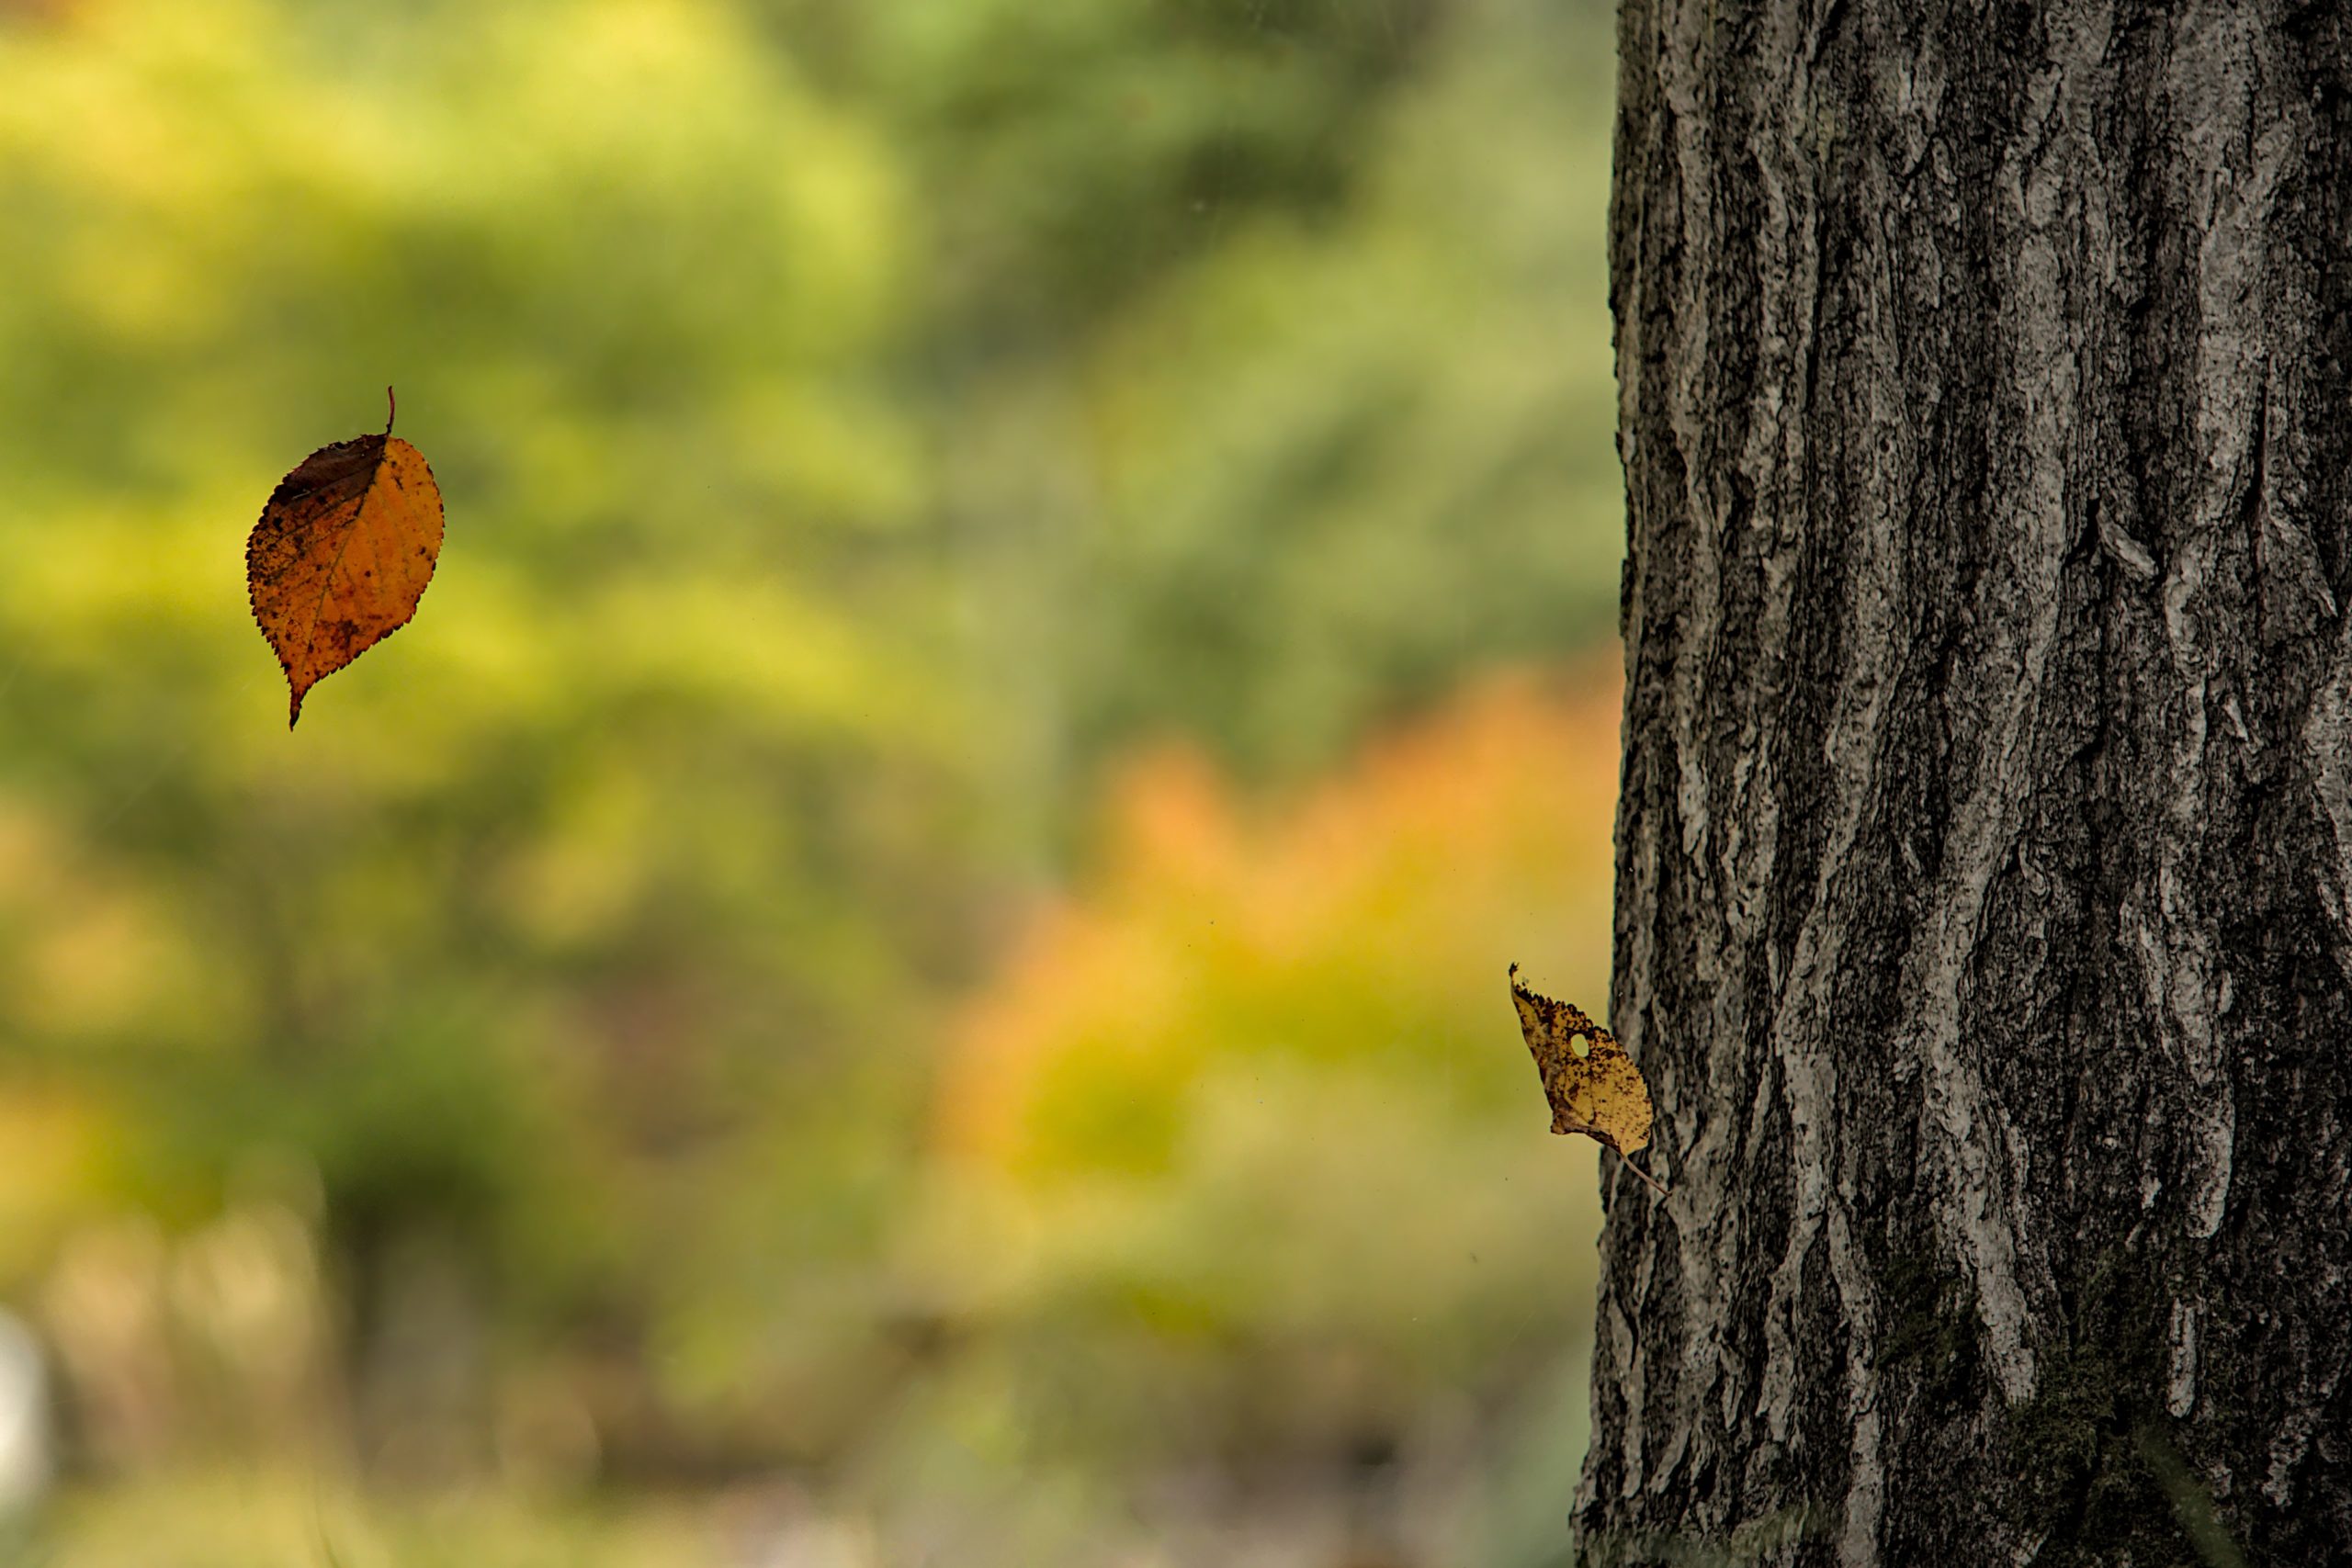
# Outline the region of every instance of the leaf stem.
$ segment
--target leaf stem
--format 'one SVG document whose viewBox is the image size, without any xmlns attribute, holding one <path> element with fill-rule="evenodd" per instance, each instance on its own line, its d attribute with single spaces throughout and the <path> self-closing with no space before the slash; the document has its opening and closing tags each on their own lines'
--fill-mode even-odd
<svg viewBox="0 0 2352 1568">
<path fill-rule="evenodd" d="M 1669 1189 L 1656 1178 L 1635 1165 L 1621 1152 L 1620 1158 L 1626 1168 L 1662 1196 L 1669 1195 Z"/>
</svg>

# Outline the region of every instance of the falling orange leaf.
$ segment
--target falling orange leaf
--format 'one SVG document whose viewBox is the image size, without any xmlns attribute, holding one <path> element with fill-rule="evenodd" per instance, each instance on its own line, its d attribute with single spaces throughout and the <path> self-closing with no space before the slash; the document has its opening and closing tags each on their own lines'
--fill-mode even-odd
<svg viewBox="0 0 2352 1568">
<path fill-rule="evenodd" d="M 1584 1134 L 1616 1150 L 1623 1158 L 1647 1145 L 1654 1113 L 1647 1086 L 1627 1053 L 1612 1035 L 1575 1007 L 1541 995 L 1519 981 L 1516 964 L 1510 970 L 1511 995 L 1553 1113 L 1554 1134 Z M 1667 1188 L 1627 1159 L 1627 1168 L 1663 1194 Z"/>
<path fill-rule="evenodd" d="M 385 432 L 327 446 L 311 454 L 275 489 L 249 538 L 246 557 L 252 612 L 287 673 L 290 690 L 289 729 L 298 719 L 307 691 L 410 620 L 435 570 L 445 527 L 442 499 L 428 465 L 414 446 L 392 436 L 390 418 Z"/>
</svg>

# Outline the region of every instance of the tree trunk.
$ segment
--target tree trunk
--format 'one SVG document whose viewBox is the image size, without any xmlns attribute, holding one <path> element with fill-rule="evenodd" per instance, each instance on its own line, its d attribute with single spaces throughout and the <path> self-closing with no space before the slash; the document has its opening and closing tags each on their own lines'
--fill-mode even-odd
<svg viewBox="0 0 2352 1568">
<path fill-rule="evenodd" d="M 2260 0 L 2179 10 L 2084 3 L 1962 9 L 1897 0 L 1625 0 L 1611 263 L 1631 537 L 1622 615 L 1628 668 L 1612 1020 L 1654 1088 L 1661 1200 L 1623 1172 L 1611 1182 L 1598 1327 L 1594 1438 L 1577 1506 L 1585 1562 L 2315 1564 L 2352 1554 L 2352 39 L 2344 8 Z"/>
</svg>

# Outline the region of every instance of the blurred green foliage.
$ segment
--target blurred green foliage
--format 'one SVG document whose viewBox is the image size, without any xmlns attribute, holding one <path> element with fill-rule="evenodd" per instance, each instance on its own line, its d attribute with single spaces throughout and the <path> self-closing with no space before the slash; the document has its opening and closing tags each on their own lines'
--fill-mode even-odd
<svg viewBox="0 0 2352 1568">
<path fill-rule="evenodd" d="M 1466 1212 L 1501 1246 L 1562 1222 L 1509 1150 L 1539 1111 L 1464 1085 L 1464 1055 L 1513 1052 L 1498 939 L 1554 940 L 1596 995 L 1607 928 L 1527 919 L 1561 869 L 1455 897 L 1459 854 L 1394 865 L 1372 911 L 1329 905 L 1308 959 L 1223 949 L 1168 996 L 1148 1035 L 1206 1112 L 1154 1124 L 1110 1054 L 1068 1051 L 1042 1093 L 1101 1147 L 1067 1166 L 1118 1234 L 1001 1191 L 937 1148 L 940 1049 L 981 1012 L 1042 894 L 1088 868 L 1097 798 L 1139 749 L 1181 739 L 1252 790 L 1294 797 L 1491 664 L 1555 660 L 1609 632 L 1621 536 L 1602 273 L 1611 45 L 1607 7 L 1532 0 L 512 0 L 498 6 L 308 0 L 17 0 L 0 9 L 0 1293 L 57 1333 L 73 1389 L 137 1338 L 56 1329 L 60 1303 L 236 1301 L 241 1258 L 318 1270 L 325 1369 L 289 1371 L 237 1443 L 430 1482 L 463 1472 L 675 1485 L 813 1465 L 886 1512 L 951 1495 L 1025 1513 L 1006 1551 L 1082 1551 L 1151 1466 L 1251 1466 L 1423 1428 L 1456 1389 L 1493 1400 L 1569 1329 L 1551 1305 L 1498 1327 L 1496 1303 L 1577 1291 L 1555 1258 L 1480 1286 L 1429 1249 Z M 448 543 L 416 624 L 320 689 L 296 734 L 241 583 L 243 536 L 277 478 L 313 446 L 377 427 L 386 381 L 448 498 Z M 96 1473 L 146 1474 L 228 1431 L 176 1374 L 137 1370 L 80 1416 Z M 1042 1220 L 1067 1243 L 989 1293 L 938 1237 Z M 1327 1100 L 1363 1125 L 1389 1187 L 1283 1127 Z M 226 1398 L 277 1376 L 257 1307 L 220 1336 Z M 1209 1044 L 1272 1020 L 1302 1048 L 1261 1071 Z M 1075 1423 L 983 1452 L 975 1432 L 1035 1425 L 1041 1397 Z M 1317 1391 L 1323 1345 L 1379 1398 Z M 1407 1269 L 1395 1295 L 1351 1280 Z"/>
</svg>

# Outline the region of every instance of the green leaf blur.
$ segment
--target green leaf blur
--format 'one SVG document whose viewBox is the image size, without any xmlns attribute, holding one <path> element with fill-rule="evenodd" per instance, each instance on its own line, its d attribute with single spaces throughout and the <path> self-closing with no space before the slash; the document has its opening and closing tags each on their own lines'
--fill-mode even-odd
<svg viewBox="0 0 2352 1568">
<path fill-rule="evenodd" d="M 1539 769 L 1613 746 L 1614 727 L 1557 694 L 1611 629 L 1621 533 L 1604 284 L 1610 14 L 1533 0 L 0 0 L 0 1303 L 40 1333 L 68 1425 L 57 1495 L 0 1536 L 52 1562 L 982 1562 L 1213 1561 L 1320 1519 L 1280 1561 L 1325 1562 L 1324 1539 L 1441 1541 L 1450 1561 L 1544 1562 L 1555 1500 L 1509 1477 L 1559 1463 L 1554 1384 L 1587 1306 L 1590 1156 L 1550 1144 L 1499 978 L 1513 957 L 1599 995 L 1606 968 L 1607 790 L 1564 792 L 1550 827 Z M 319 689 L 289 738 L 278 671 L 245 609 L 242 542 L 275 479 L 314 446 L 380 426 L 387 381 L 447 497 L 447 541 L 416 622 Z M 1289 884 L 1126 856 L 1135 782 L 1193 771 L 1230 796 Z M 1173 987 L 1135 1040 L 1072 1018 L 1093 993 L 1023 968 L 1057 921 L 1122 933 Z M 1022 1016 L 1037 1139 L 992 1162 L 950 1135 L 974 1032 Z M 1541 669 L 1521 761 L 1474 747 L 1383 795 L 1384 747 L 1480 731 L 1498 667 Z M 1306 908 L 1292 941 L 1186 948 L 1201 901 Z M 1355 852 L 1309 854 L 1320 802 L 1363 797 Z M 1416 826 L 1489 808 L 1509 830 L 1420 842 Z M 1355 1139 L 1287 1134 L 1294 1118 L 1345 1115 Z"/>
</svg>

